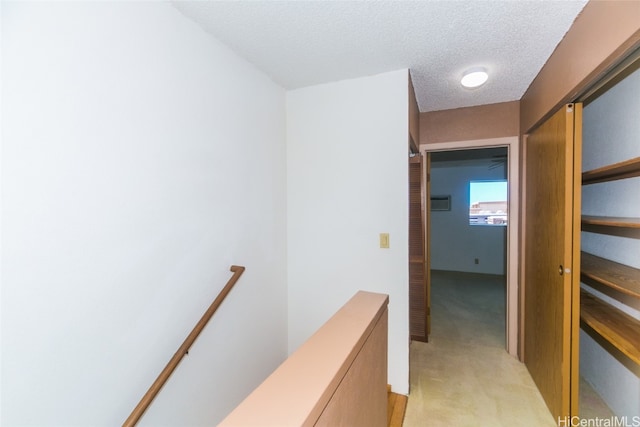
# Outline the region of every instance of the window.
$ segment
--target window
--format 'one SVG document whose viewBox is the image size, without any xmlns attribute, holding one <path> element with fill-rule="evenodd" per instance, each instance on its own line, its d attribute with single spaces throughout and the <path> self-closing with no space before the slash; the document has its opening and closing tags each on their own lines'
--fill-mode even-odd
<svg viewBox="0 0 640 427">
<path fill-rule="evenodd" d="M 469 224 L 474 225 L 497 226 L 506 226 L 508 219 L 508 193 L 507 180 L 497 180 L 493 181 L 470 181 L 469 188 Z"/>
</svg>

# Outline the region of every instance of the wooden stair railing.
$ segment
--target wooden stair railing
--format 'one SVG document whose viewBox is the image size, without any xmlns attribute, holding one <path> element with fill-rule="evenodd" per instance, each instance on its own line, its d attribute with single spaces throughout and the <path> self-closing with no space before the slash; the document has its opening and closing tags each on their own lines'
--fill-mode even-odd
<svg viewBox="0 0 640 427">
<path fill-rule="evenodd" d="M 123 424 L 123 427 L 131 427 L 135 426 L 174 371 L 182 359 L 188 352 L 190 348 L 230 291 L 244 271 L 246 267 L 233 265 L 229 268 L 233 275 L 207 310 L 168 363 L 134 409 L 130 415 Z"/>
</svg>

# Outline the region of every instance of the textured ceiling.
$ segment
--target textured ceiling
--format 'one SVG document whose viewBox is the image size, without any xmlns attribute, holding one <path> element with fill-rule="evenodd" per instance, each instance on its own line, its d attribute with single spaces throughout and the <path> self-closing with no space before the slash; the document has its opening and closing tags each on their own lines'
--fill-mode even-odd
<svg viewBox="0 0 640 427">
<path fill-rule="evenodd" d="M 290 89 L 375 74 L 405 68 L 410 68 L 421 112 L 519 100 L 586 3 L 582 0 L 491 0 L 441 1 L 425 0 L 421 1 L 173 1 L 174 6 L 210 33 L 267 74 L 282 87 Z M 483 86 L 473 90 L 461 88 L 459 80 L 464 70 L 473 66 L 485 66 L 490 72 L 489 81 Z"/>
</svg>

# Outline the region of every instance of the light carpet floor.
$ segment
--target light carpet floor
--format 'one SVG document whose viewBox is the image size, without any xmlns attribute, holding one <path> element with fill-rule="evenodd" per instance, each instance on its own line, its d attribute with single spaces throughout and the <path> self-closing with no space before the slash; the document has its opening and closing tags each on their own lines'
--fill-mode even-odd
<svg viewBox="0 0 640 427">
<path fill-rule="evenodd" d="M 410 349 L 410 392 L 403 427 L 444 426 L 464 427 L 469 426 L 499 426 L 550 427 L 557 426 L 525 366 L 505 351 L 505 282 L 502 276 L 479 275 L 463 273 L 432 271 L 432 329 L 429 343 L 412 342 Z"/>
</svg>

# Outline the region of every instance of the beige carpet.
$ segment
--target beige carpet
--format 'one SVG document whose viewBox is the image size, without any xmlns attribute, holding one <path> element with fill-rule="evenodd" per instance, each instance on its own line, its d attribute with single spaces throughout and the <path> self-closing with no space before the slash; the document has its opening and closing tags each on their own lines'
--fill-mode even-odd
<svg viewBox="0 0 640 427">
<path fill-rule="evenodd" d="M 486 426 L 510 426 L 552 427 L 557 425 L 546 407 L 525 366 L 506 352 L 504 348 L 505 308 L 505 284 L 504 277 L 433 271 L 432 276 L 432 331 L 429 343 L 412 342 L 410 350 L 410 393 L 403 427 L 442 426 L 469 427 Z"/>
</svg>

